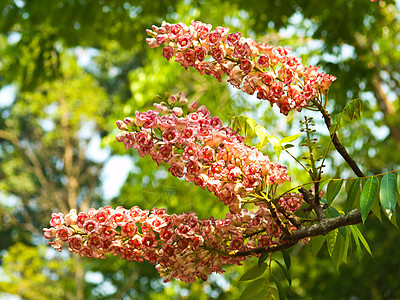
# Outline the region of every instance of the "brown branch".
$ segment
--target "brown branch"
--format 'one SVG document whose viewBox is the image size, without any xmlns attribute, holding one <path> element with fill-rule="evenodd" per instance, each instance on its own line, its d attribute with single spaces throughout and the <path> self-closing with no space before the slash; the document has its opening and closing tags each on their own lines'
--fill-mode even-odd
<svg viewBox="0 0 400 300">
<path fill-rule="evenodd" d="M 304 200 L 310 205 L 310 208 L 314 210 L 317 216 L 320 221 L 327 218 L 326 217 L 325 214 L 324 214 L 322 206 L 320 204 L 319 199 L 313 195 L 310 191 L 308 191 L 303 187 L 302 186 L 299 190 L 299 191 L 303 196 Z"/>
<path fill-rule="evenodd" d="M 325 235 L 331 231 L 344 226 L 354 225 L 362 222 L 361 214 L 356 208 L 346 215 L 342 215 L 334 218 L 326 218 L 322 220 L 318 223 L 307 227 L 303 227 L 297 230 L 293 231 L 291 236 L 287 237 L 287 239 L 280 244 L 273 245 L 266 247 L 259 247 L 254 249 L 242 251 L 233 251 L 228 254 L 234 257 L 251 255 L 263 253 L 268 253 L 280 251 L 289 248 L 293 246 L 299 241 L 305 238 L 321 235 Z"/>
<path fill-rule="evenodd" d="M 348 153 L 344 146 L 341 143 L 335 131 L 329 136 L 331 136 L 332 142 L 339 153 L 344 159 L 358 177 L 365 177 L 364 173 L 361 171 L 357 164 L 351 157 Z M 326 125 L 328 129 L 330 129 L 332 124 L 331 123 L 331 119 L 329 115 L 326 110 L 321 107 L 320 106 L 320 111 L 322 114 Z"/>
</svg>

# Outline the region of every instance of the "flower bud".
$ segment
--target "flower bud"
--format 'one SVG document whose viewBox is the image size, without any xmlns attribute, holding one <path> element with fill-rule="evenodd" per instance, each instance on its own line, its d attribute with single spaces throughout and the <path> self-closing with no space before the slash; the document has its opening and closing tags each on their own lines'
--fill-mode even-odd
<svg viewBox="0 0 400 300">
<path fill-rule="evenodd" d="M 189 102 L 188 101 L 185 94 L 182 92 L 181 91 L 178 95 L 179 103 L 184 106 L 185 105 Z"/>
<path fill-rule="evenodd" d="M 126 137 L 128 134 L 128 132 L 124 131 L 120 132 L 119 132 L 116 137 L 116 138 L 118 142 L 122 142 Z"/>
<path fill-rule="evenodd" d="M 177 117 L 179 117 L 183 115 L 183 112 L 181 108 L 179 107 L 174 107 L 172 111 Z"/>
<path fill-rule="evenodd" d="M 128 130 L 128 129 L 126 125 L 123 121 L 120 120 L 116 121 L 116 123 L 117 127 L 121 130 Z"/>
<path fill-rule="evenodd" d="M 134 119 L 130 117 L 126 117 L 124 120 L 124 122 L 126 125 L 131 127 L 135 125 L 135 123 Z"/>
<path fill-rule="evenodd" d="M 188 105 L 188 111 L 191 112 L 195 111 L 196 110 L 198 106 L 198 102 L 196 101 L 193 102 Z"/>
<path fill-rule="evenodd" d="M 174 104 L 178 101 L 177 97 L 175 95 L 171 95 L 170 100 L 171 103 Z"/>
</svg>

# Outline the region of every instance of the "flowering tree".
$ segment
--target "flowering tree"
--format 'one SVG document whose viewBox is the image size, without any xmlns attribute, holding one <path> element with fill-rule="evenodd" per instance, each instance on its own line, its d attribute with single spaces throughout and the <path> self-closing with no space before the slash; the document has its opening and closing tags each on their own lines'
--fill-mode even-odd
<svg viewBox="0 0 400 300">
<path fill-rule="evenodd" d="M 123 259 L 141 262 L 146 260 L 154 264 L 166 283 L 175 277 L 188 283 L 200 278 L 204 280 L 213 272 L 222 273 L 224 265 L 239 265 L 248 257 L 259 256 L 259 264 L 243 276 L 242 280 L 256 279 L 272 264 L 270 253 L 283 251 L 285 266 L 277 262 L 290 282 L 288 271 L 291 262 L 285 250 L 301 242 L 307 243 L 314 236 L 313 247 L 320 248 L 325 241 L 335 266 L 345 262 L 352 238 L 359 252 L 362 244 L 370 253 L 368 244 L 356 225 L 364 222 L 371 212 L 381 219 L 381 210 L 396 227 L 397 190 L 400 185 L 400 178 L 392 172 L 366 177 L 341 143 L 336 132 L 344 125 L 360 118 L 364 103 L 358 99 L 349 102 L 341 113 L 332 119 L 327 109 L 329 87 L 336 78 L 322 72 L 315 66 L 304 66 L 299 58 L 293 56 L 289 48 L 275 47 L 242 37 L 240 33 L 228 33 L 228 28 L 218 27 L 213 30 L 211 25 L 196 21 L 189 25 L 163 23 L 161 27 L 153 26 L 146 43 L 153 48 L 163 45 L 163 55 L 168 61 L 173 58 L 188 70 L 192 67 L 202 74 L 210 75 L 221 81 L 225 74 L 230 84 L 248 94 L 277 106 L 285 117 L 292 110 L 310 110 L 320 112 L 330 133 L 330 143 L 325 146 L 324 155 L 317 158 L 317 144 L 313 135 L 315 123 L 311 117 L 305 117 L 300 131 L 305 133 L 303 146 L 308 149 L 308 156 L 297 158 L 290 152 L 291 142 L 299 138 L 301 134 L 281 139 L 268 135 L 266 129 L 247 116 L 233 117 L 229 126 L 224 126 L 219 116 L 212 116 L 205 106 L 188 100 L 184 94 L 167 95 L 148 112 L 136 112 L 135 116 L 116 121 L 120 131 L 116 140 L 123 143 L 126 149 L 136 149 L 141 157 L 148 155 L 159 165 L 167 164 L 172 175 L 207 190 L 230 208 L 224 219 L 199 219 L 194 212 L 169 215 L 164 208 L 154 208 L 150 211 L 135 207 L 128 209 L 108 206 L 79 213 L 73 209 L 67 214 L 53 213 L 49 229 L 44 229 L 45 238 L 54 239 L 49 245 L 60 251 L 65 243 L 70 251 L 91 258 L 105 259 L 108 252 Z M 310 181 L 284 192 L 279 186 L 291 180 L 286 167 L 272 161 L 260 150 L 270 142 L 279 158 L 281 151 L 287 152 L 309 175 Z M 325 158 L 331 143 L 359 178 L 342 179 L 322 178 Z M 337 211 L 331 204 L 345 183 L 347 194 L 344 212 Z M 248 146 L 256 136 L 259 141 L 255 147 Z M 280 297 L 284 297 L 281 285 L 276 281 Z M 252 289 L 259 286 L 261 280 L 253 281 Z M 264 263 L 269 256 L 269 264 Z"/>
</svg>

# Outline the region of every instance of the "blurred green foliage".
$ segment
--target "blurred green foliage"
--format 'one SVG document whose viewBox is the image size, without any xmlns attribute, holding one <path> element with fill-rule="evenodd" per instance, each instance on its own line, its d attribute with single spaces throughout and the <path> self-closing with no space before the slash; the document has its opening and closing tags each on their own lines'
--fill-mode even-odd
<svg viewBox="0 0 400 300">
<path fill-rule="evenodd" d="M 316 1 L 272 1 L 235 0 L 219 2 L 182 0 L 166 1 L 64 0 L 2 0 L 0 6 L 0 87 L 14 86 L 16 99 L 9 105 L 0 104 L 0 234 L 1 266 L 5 276 L 0 277 L 0 293 L 17 295 L 24 299 L 49 299 L 55 297 L 70 299 L 236 299 L 248 285 L 237 280 L 255 261 L 246 262 L 244 267 L 229 267 L 225 275 L 188 285 L 178 282 L 164 285 L 152 265 L 129 263 L 110 256 L 104 261 L 72 258 L 68 255 L 48 255 L 41 233 L 41 228 L 47 226 L 51 212 L 111 204 L 117 206 L 166 207 L 170 213 L 194 210 L 202 217 L 223 216 L 226 210 L 207 192 L 168 175 L 165 168 L 158 168 L 148 159 L 140 159 L 135 152 L 129 152 L 134 167 L 128 175 L 119 195 L 112 199 L 104 199 L 100 174 L 106 161 L 92 159 L 89 145 L 97 137 L 102 138 L 102 145 L 111 149 L 111 157 L 128 153 L 115 140 L 115 121 L 134 114 L 135 110 L 149 110 L 156 94 L 182 91 L 220 116 L 226 124 L 234 114 L 247 114 L 266 127 L 269 133 L 282 137 L 296 133 L 297 122 L 307 111 L 284 118 L 266 103 L 250 99 L 209 77 L 186 71 L 177 64 L 161 58 L 161 49 L 150 49 L 145 42 L 145 29 L 162 21 L 187 23 L 195 19 L 241 31 L 243 35 L 278 46 L 289 46 L 307 62 L 321 65 L 325 71 L 338 77 L 330 91 L 329 109 L 332 113 L 339 112 L 349 100 L 359 97 L 367 104 L 363 119 L 340 131 L 340 138 L 366 173 L 373 174 L 398 168 L 400 164 L 400 122 L 398 118 L 400 85 L 399 8 L 393 1 L 341 0 L 330 2 Z M 364 230 L 376 259 L 366 258 L 360 263 L 353 259 L 336 274 L 328 256 L 323 250 L 316 259 L 309 248 L 300 244 L 292 249 L 292 288 L 288 295 L 292 299 L 397 299 L 400 287 L 395 275 L 400 264 L 393 254 L 399 234 L 386 223 L 381 224 L 371 219 Z M 327 160 L 326 172 L 335 177 L 352 176 L 351 172 L 336 155 Z M 293 161 L 288 164 L 294 184 L 309 180 Z M 321 143 L 328 144 L 327 132 L 321 130 Z M 265 151 L 273 157 L 273 149 L 266 147 Z"/>
</svg>

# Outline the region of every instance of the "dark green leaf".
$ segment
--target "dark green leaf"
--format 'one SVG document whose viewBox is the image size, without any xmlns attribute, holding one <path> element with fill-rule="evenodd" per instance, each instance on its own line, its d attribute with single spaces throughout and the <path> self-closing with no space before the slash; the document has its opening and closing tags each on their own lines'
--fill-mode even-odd
<svg viewBox="0 0 400 300">
<path fill-rule="evenodd" d="M 280 282 L 275 276 L 271 275 L 271 278 L 275 283 L 278 289 L 279 295 L 280 300 L 286 299 L 286 294 Z"/>
<path fill-rule="evenodd" d="M 291 265 L 291 260 L 290 256 L 287 252 L 286 250 L 282 250 L 281 252 L 286 266 L 287 270 L 289 270 Z"/>
<path fill-rule="evenodd" d="M 390 221 L 393 217 L 395 220 L 396 212 L 397 195 L 396 176 L 393 174 L 389 173 L 384 175 L 381 181 L 380 190 L 380 202 L 385 213 L 388 217 Z"/>
<path fill-rule="evenodd" d="M 328 205 L 330 205 L 334 199 L 335 199 L 341 188 L 343 183 L 343 179 L 336 181 L 330 181 L 328 185 L 327 192 L 327 196 L 326 194 Z"/>
<path fill-rule="evenodd" d="M 345 263 L 347 263 L 347 256 L 348 252 L 351 242 L 351 236 L 350 238 L 351 231 L 347 226 L 346 228 L 346 234 L 344 250 L 343 255 L 342 261 Z"/>
<path fill-rule="evenodd" d="M 282 146 L 284 149 L 287 149 L 295 147 L 293 144 L 286 144 Z"/>
<path fill-rule="evenodd" d="M 269 256 L 271 254 L 267 253 L 264 253 L 259 257 L 258 262 L 258 266 L 260 269 L 262 265 Z"/>
<path fill-rule="evenodd" d="M 275 259 L 272 260 L 275 261 L 278 265 L 284 274 L 289 284 L 290 287 L 292 281 L 291 280 L 290 274 L 289 273 L 286 267 L 281 264 L 280 262 Z"/>
<path fill-rule="evenodd" d="M 252 268 L 245 273 L 239 280 L 240 281 L 245 281 L 252 280 L 262 275 L 265 271 L 267 267 L 267 265 L 268 264 L 264 263 L 259 267 L 258 265 Z"/>
<path fill-rule="evenodd" d="M 380 208 L 379 201 L 378 197 L 376 198 L 375 199 L 371 209 L 374 215 L 382 222 L 382 218 Z"/>
<path fill-rule="evenodd" d="M 326 210 L 327 215 L 330 219 L 331 218 L 337 217 L 341 215 L 336 209 L 335 207 L 329 206 Z M 345 237 L 346 235 L 346 231 L 344 227 L 339 227 L 338 229 L 342 236 Z"/>
<path fill-rule="evenodd" d="M 251 299 L 259 290 L 264 284 L 266 280 L 263 278 L 259 278 L 249 283 L 248 285 L 238 299 L 243 300 Z"/>
<path fill-rule="evenodd" d="M 312 250 L 314 256 L 316 256 L 320 250 L 326 239 L 326 236 L 315 236 L 311 238 Z"/>
<path fill-rule="evenodd" d="M 343 255 L 345 248 L 345 239 L 343 236 L 339 235 L 338 234 L 336 242 L 331 258 L 333 262 L 335 265 L 337 272 L 339 268 L 339 267 L 343 260 Z"/>
<path fill-rule="evenodd" d="M 361 193 L 360 203 L 360 207 L 362 219 L 363 223 L 364 223 L 370 211 L 374 201 L 377 195 L 379 186 L 379 180 L 374 176 L 369 178 L 368 179 L 365 184 Z"/>
<path fill-rule="evenodd" d="M 357 178 L 356 180 L 351 183 L 349 190 L 347 194 L 347 198 L 345 204 L 345 213 L 349 212 L 352 209 L 354 201 L 358 196 L 361 190 L 360 186 L 361 180 L 361 178 Z"/>
</svg>

